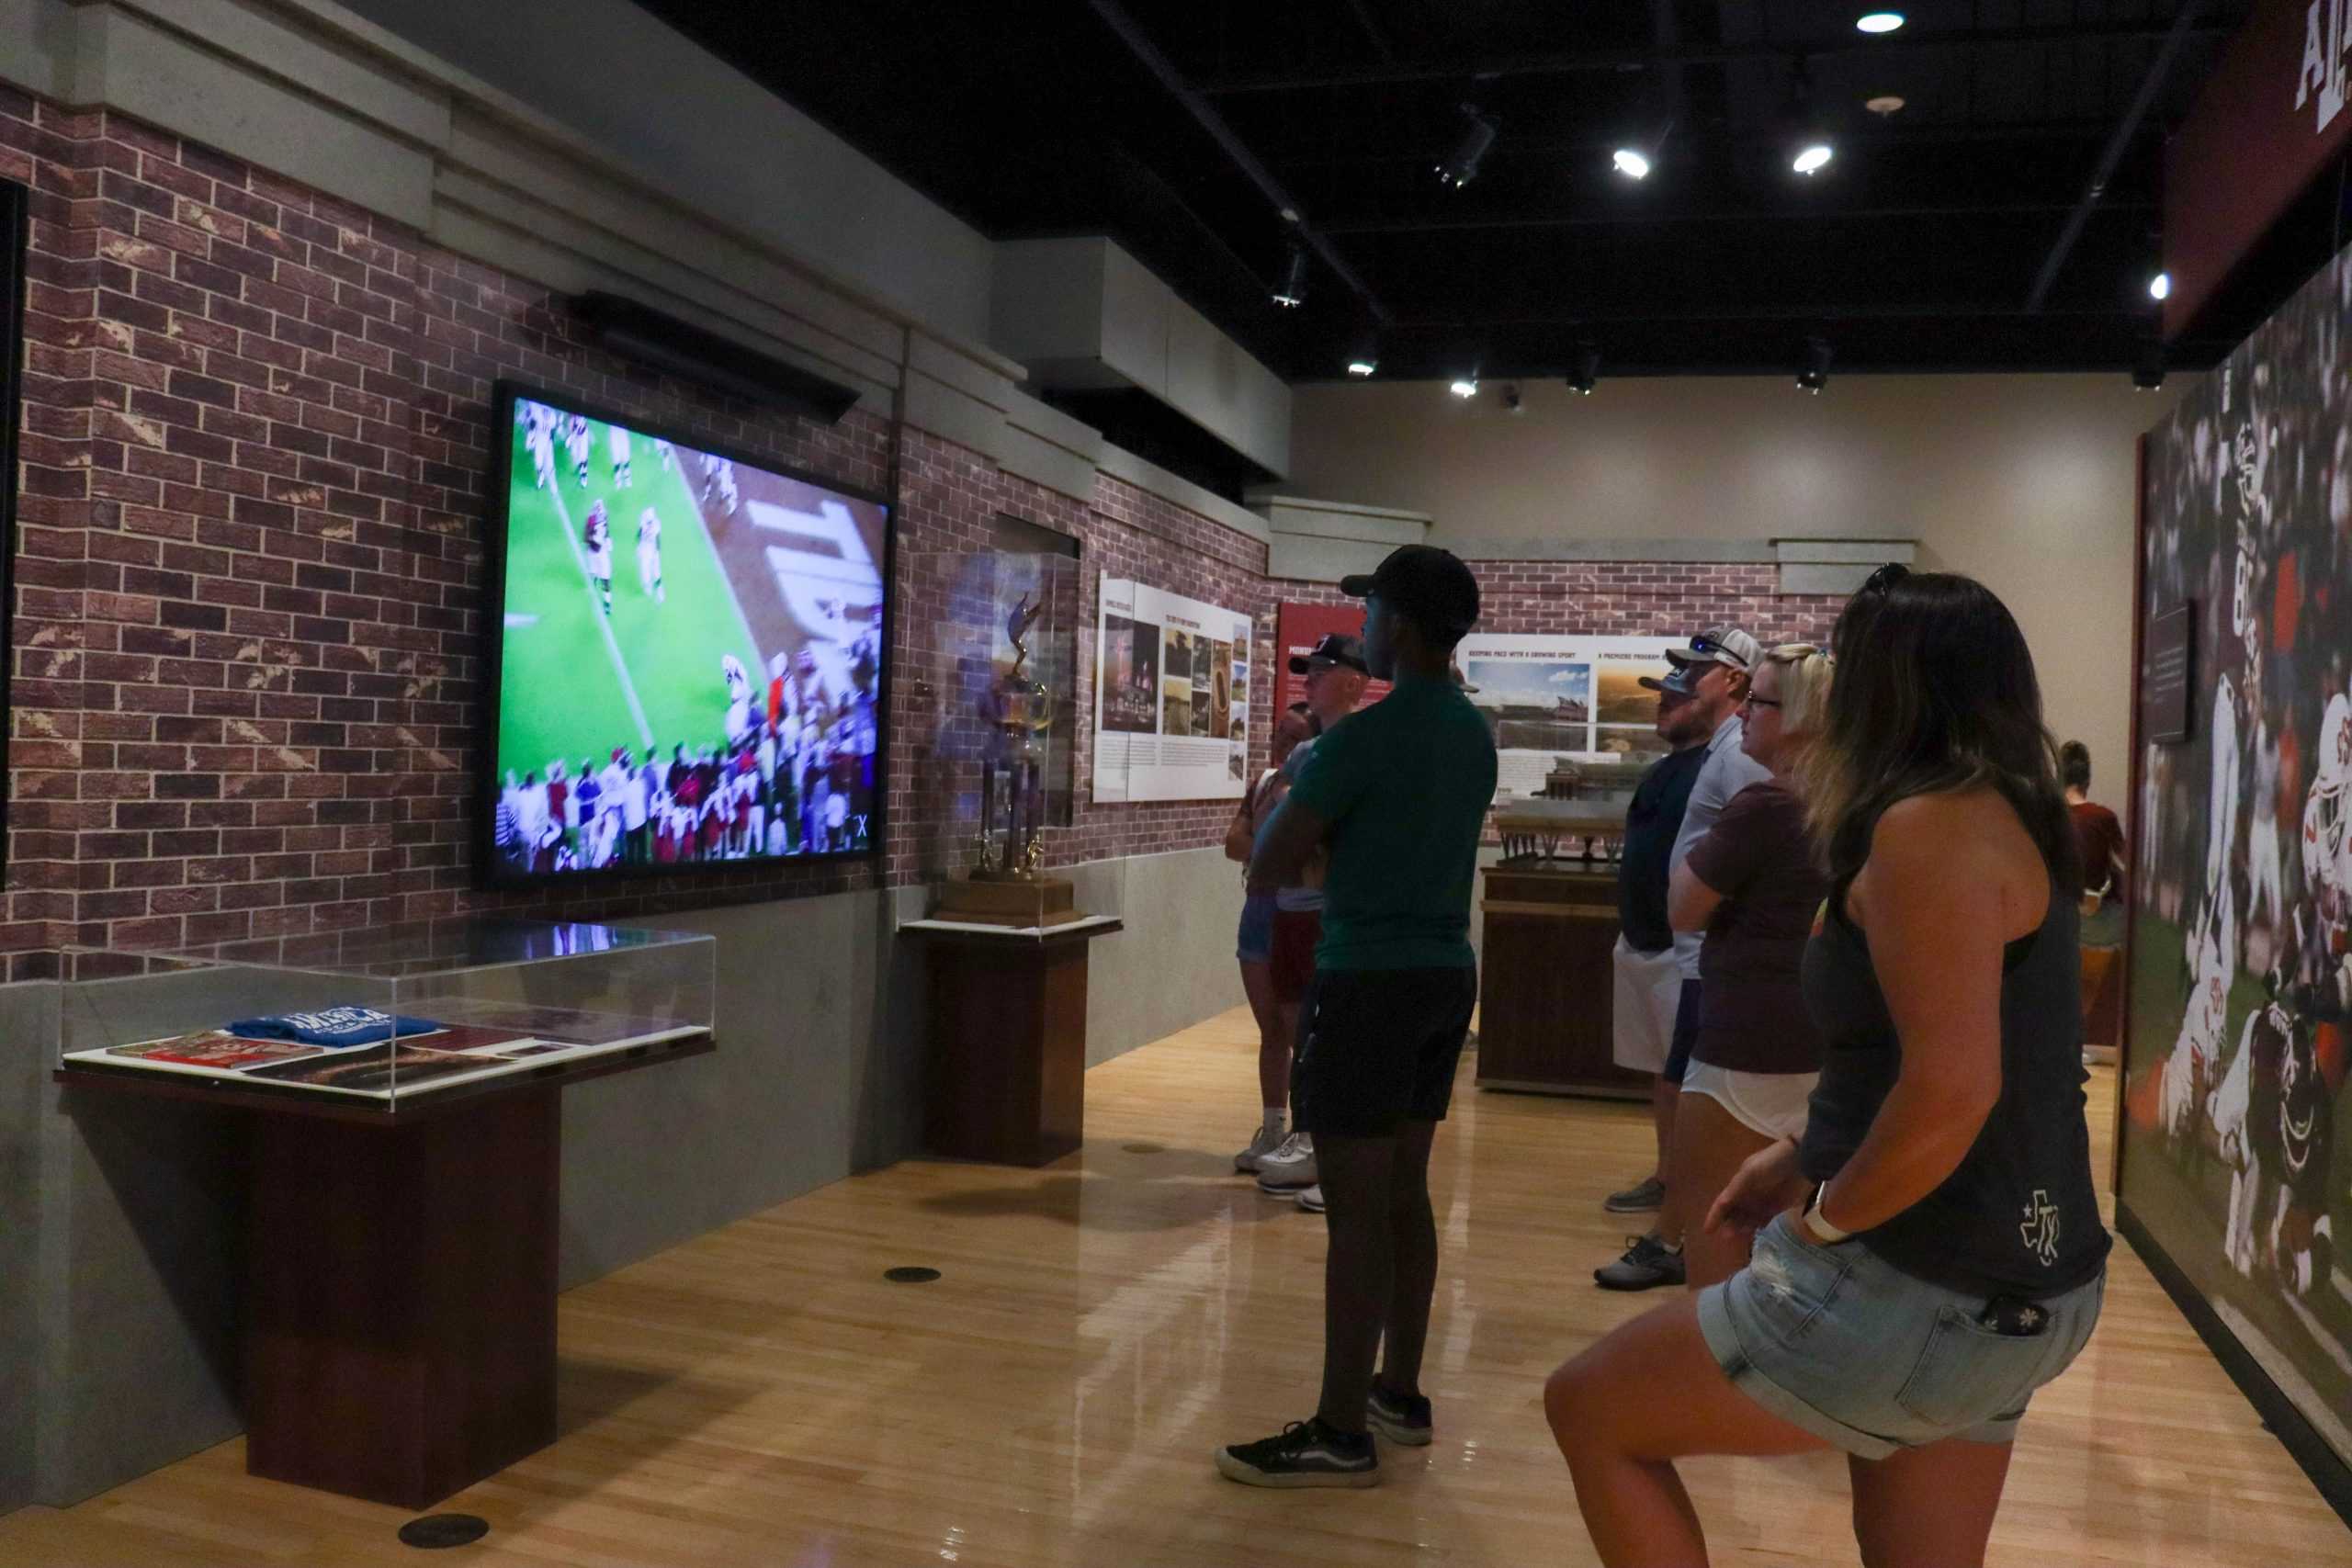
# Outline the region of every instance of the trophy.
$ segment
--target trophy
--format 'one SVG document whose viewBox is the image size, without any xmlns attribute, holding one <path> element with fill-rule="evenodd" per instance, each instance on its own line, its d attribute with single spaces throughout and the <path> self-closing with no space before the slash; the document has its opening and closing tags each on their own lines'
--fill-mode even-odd
<svg viewBox="0 0 2352 1568">
<path fill-rule="evenodd" d="M 986 732 L 979 764 L 979 820 L 972 845 L 975 857 L 967 877 L 947 883 L 941 890 L 939 914 L 955 919 L 1015 926 L 1050 926 L 1080 919 L 1070 882 L 1043 875 L 1043 846 L 1038 835 L 1044 814 L 1043 748 L 1052 722 L 1053 694 L 1027 672 L 1027 636 L 1046 607 L 1024 592 L 1003 625 L 1015 656 L 1010 668 L 989 683 L 977 704 Z"/>
</svg>

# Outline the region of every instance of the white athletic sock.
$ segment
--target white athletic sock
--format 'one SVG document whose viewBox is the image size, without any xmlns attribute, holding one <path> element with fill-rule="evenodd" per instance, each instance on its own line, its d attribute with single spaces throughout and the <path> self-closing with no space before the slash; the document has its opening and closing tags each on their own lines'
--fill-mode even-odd
<svg viewBox="0 0 2352 1568">
<path fill-rule="evenodd" d="M 1279 1141 L 1286 1134 L 1286 1116 L 1285 1108 L 1281 1106 L 1269 1106 L 1262 1109 L 1261 1134 L 1272 1141 Z"/>
</svg>

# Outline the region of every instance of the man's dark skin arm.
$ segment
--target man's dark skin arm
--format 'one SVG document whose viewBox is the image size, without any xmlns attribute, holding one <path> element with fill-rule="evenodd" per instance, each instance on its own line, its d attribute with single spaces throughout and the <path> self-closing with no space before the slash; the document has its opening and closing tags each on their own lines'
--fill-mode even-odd
<svg viewBox="0 0 2352 1568">
<path fill-rule="evenodd" d="M 1294 795 L 1286 795 L 1270 817 L 1256 837 L 1248 869 L 1249 885 L 1274 887 L 1300 886 L 1302 871 L 1326 835 L 1328 825 L 1317 813 L 1299 804 Z"/>
</svg>

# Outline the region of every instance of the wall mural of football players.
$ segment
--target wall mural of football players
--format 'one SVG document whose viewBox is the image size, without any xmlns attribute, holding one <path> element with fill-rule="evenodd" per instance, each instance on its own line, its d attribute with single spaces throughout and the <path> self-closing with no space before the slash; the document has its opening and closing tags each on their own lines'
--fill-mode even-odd
<svg viewBox="0 0 2352 1568">
<path fill-rule="evenodd" d="M 2352 1137 L 2336 1138 L 2352 1032 L 2352 375 L 2346 359 L 2352 320 L 2352 253 L 2346 253 L 2216 370 L 2146 440 L 2142 621 L 2183 603 L 2193 607 L 2197 720 L 2186 743 L 2144 743 L 2141 752 L 2120 1201 L 2329 1448 L 2352 1464 L 2352 1287 L 2343 1244 L 2352 1241 Z"/>
</svg>

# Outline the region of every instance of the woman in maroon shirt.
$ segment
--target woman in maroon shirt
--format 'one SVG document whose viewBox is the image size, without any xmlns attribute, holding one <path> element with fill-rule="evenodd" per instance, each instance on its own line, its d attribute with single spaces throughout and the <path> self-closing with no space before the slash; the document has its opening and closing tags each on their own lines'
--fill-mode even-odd
<svg viewBox="0 0 2352 1568">
<path fill-rule="evenodd" d="M 1834 668 L 1830 655 L 1806 643 L 1774 648 L 1757 669 L 1743 711 L 1745 750 L 1772 775 L 1739 792 L 1672 874 L 1668 914 L 1677 931 L 1703 931 L 1700 1021 L 1691 1060 L 1678 1098 L 1668 1185 L 1688 1197 L 1685 1213 L 1702 1215 L 1745 1160 L 1781 1138 L 1803 1134 L 1823 1047 L 1802 996 L 1800 972 L 1804 948 L 1828 883 L 1815 858 L 1794 771 L 1827 710 Z M 1686 1233 L 1687 1284 L 1694 1292 L 1728 1278 L 1748 1261 L 1749 1236 L 1693 1226 Z"/>
</svg>

